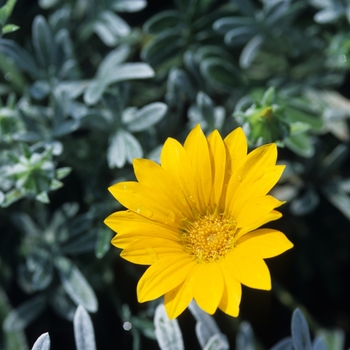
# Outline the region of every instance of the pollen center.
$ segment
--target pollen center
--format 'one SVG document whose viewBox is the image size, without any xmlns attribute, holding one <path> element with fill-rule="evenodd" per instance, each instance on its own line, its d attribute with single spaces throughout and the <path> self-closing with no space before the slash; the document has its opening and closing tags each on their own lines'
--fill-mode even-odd
<svg viewBox="0 0 350 350">
<path fill-rule="evenodd" d="M 234 245 L 236 228 L 236 224 L 235 220 L 219 215 L 214 214 L 212 215 L 199 216 L 194 222 L 185 221 L 185 228 L 182 229 L 180 240 L 183 245 L 185 250 L 199 263 L 204 263 L 213 262 L 221 259 L 229 252 L 233 249 Z"/>
</svg>

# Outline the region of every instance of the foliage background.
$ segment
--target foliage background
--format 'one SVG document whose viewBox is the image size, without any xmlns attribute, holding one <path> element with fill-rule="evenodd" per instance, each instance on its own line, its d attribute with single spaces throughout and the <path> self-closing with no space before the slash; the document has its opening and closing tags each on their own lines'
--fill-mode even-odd
<svg viewBox="0 0 350 350">
<path fill-rule="evenodd" d="M 157 349 L 153 320 L 157 302 L 141 305 L 136 302 L 136 283 L 144 268 L 121 261 L 118 250 L 110 247 L 111 232 L 103 225 L 104 217 L 121 208 L 106 191 L 109 185 L 121 180 L 134 178 L 131 163 L 136 156 L 158 160 L 161 145 L 169 135 L 182 141 L 191 128 L 199 122 L 206 133 L 218 128 L 223 136 L 239 125 L 243 126 L 252 148 L 270 141 L 279 144 L 279 161 L 288 167 L 273 195 L 289 201 L 282 209 L 284 217 L 272 225 L 284 232 L 296 246 L 293 250 L 268 262 L 273 278 L 273 291 L 268 293 L 244 288 L 240 318 L 234 320 L 217 311 L 214 318 L 234 349 L 267 349 L 289 334 L 292 311 L 299 306 L 307 319 L 313 335 L 327 334 L 328 348 L 334 350 L 349 347 L 350 309 L 349 297 L 350 239 L 349 229 L 350 211 L 349 125 L 350 5 L 347 0 L 249 0 L 178 0 L 161 2 L 154 0 L 33 0 L 1 1 L 0 24 L 3 29 L 0 41 L 0 317 L 3 327 L 0 335 L 0 349 L 29 349 L 43 332 L 50 332 L 51 349 L 75 349 L 73 320 L 78 304 L 90 312 L 98 349 Z M 195 334 L 195 320 L 188 310 L 178 319 L 185 343 L 191 349 L 201 348 Z M 80 310 L 80 316 L 86 321 L 87 314 Z M 248 339 L 245 346 L 238 339 Z"/>
</svg>

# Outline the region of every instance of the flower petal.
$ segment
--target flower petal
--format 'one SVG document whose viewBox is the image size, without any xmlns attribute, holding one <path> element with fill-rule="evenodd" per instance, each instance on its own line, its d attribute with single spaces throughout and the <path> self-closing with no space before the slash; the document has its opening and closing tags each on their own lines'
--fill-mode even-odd
<svg viewBox="0 0 350 350">
<path fill-rule="evenodd" d="M 191 273 L 182 284 L 165 294 L 164 301 L 165 307 L 169 318 L 174 319 L 178 317 L 187 307 L 193 299 L 193 285 L 194 287 L 193 270 Z"/>
<path fill-rule="evenodd" d="M 150 237 L 141 239 L 130 244 L 125 248 L 121 254 L 121 257 L 133 263 L 138 264 L 150 265 L 154 263 L 163 257 L 172 256 L 178 255 L 178 259 L 182 259 L 182 255 L 188 255 L 184 250 L 182 246 L 177 242 L 163 238 L 155 237 Z"/>
<path fill-rule="evenodd" d="M 174 179 L 178 184 L 182 191 L 190 207 L 196 207 L 199 211 L 200 207 L 194 170 L 192 166 L 188 155 L 181 144 L 177 141 L 171 138 L 168 138 L 165 143 L 162 150 L 161 155 L 161 162 L 162 166 L 168 173 L 172 175 Z"/>
<path fill-rule="evenodd" d="M 112 214 L 104 220 L 105 224 L 118 233 L 112 240 L 112 244 L 119 248 L 124 248 L 136 240 L 148 237 L 160 237 L 170 239 L 176 242 L 178 241 L 178 230 L 168 226 L 160 224 L 145 218 L 138 214 L 128 211 L 120 211 Z"/>
<path fill-rule="evenodd" d="M 130 181 L 131 182 L 124 182 L 118 183 L 109 187 L 109 190 L 116 199 L 124 206 L 135 213 L 139 214 L 144 217 L 161 223 L 175 227 L 179 227 L 181 223 L 181 217 L 175 214 L 174 207 L 169 199 L 156 189 L 152 190 L 146 188 L 139 183 Z"/>
<path fill-rule="evenodd" d="M 216 207 L 220 206 L 220 200 L 222 193 L 224 182 L 226 170 L 226 151 L 224 143 L 218 131 L 214 130 L 208 137 L 209 149 L 211 160 L 212 167 L 213 185 L 212 193 L 211 198 L 211 206 Z"/>
<path fill-rule="evenodd" d="M 235 239 L 237 240 L 241 237 L 249 232 L 250 232 L 271 221 L 274 221 L 282 217 L 281 213 L 275 210 L 272 210 L 272 211 L 268 213 L 262 217 L 257 221 L 254 223 L 250 225 L 245 226 L 237 230 L 236 234 L 235 235 Z"/>
<path fill-rule="evenodd" d="M 281 254 L 287 250 L 292 248 L 293 245 L 282 232 L 272 229 L 264 228 L 251 232 L 247 234 L 242 237 L 236 242 L 237 246 L 242 245 L 249 249 L 258 253 L 260 257 L 265 258 L 269 258 L 274 257 Z"/>
<path fill-rule="evenodd" d="M 145 187 L 149 188 L 154 191 L 156 188 L 156 192 L 160 192 L 172 203 L 171 206 L 176 213 L 182 217 L 188 217 L 192 215 L 192 213 L 182 192 L 176 181 L 170 176 L 166 170 L 156 163 L 150 160 L 144 159 L 134 159 L 133 164 L 135 174 L 138 181 L 141 184 Z"/>
<path fill-rule="evenodd" d="M 176 256 L 169 257 L 160 259 L 149 267 L 138 282 L 137 291 L 138 300 L 140 303 L 156 299 L 180 285 L 187 277 L 191 272 L 191 271 L 196 265 L 192 258 L 188 257 L 183 257 L 180 259 Z"/>
<path fill-rule="evenodd" d="M 271 279 L 269 271 L 267 266 L 263 259 L 254 251 L 246 247 L 242 244 L 235 247 L 232 252 L 227 258 L 229 261 L 228 267 L 230 268 L 231 272 L 236 278 L 239 282 L 249 287 L 258 289 L 267 290 L 271 290 Z"/>
<path fill-rule="evenodd" d="M 187 153 L 195 173 L 195 177 L 197 185 L 199 200 L 200 200 L 199 205 L 204 213 L 206 209 L 210 203 L 210 199 L 212 188 L 212 178 L 211 159 L 210 161 L 208 142 L 199 125 L 197 125 L 189 134 L 186 139 L 184 144 L 184 148 Z"/>
<path fill-rule="evenodd" d="M 241 300 L 241 296 L 242 292 L 241 284 L 235 277 L 232 273 L 228 267 L 227 269 L 226 263 L 220 264 L 223 273 L 224 279 L 224 289 L 222 298 L 220 302 L 219 307 L 222 311 L 231 316 L 237 317 L 239 313 L 239 308 Z M 226 259 L 223 260 L 226 261 Z"/>
<path fill-rule="evenodd" d="M 269 144 L 257 148 L 248 154 L 244 159 L 241 164 L 241 166 L 234 169 L 232 169 L 232 175 L 229 181 L 227 189 L 226 201 L 225 208 L 228 212 L 232 212 L 232 207 L 237 201 L 240 202 L 238 197 L 236 195 L 237 190 L 241 185 L 245 188 L 248 185 L 253 183 L 262 177 L 265 173 L 267 168 L 269 168 L 275 165 L 277 156 L 277 149 L 275 144 Z M 243 178 L 245 183 L 242 184 Z"/>
<path fill-rule="evenodd" d="M 237 212 L 232 212 L 231 215 L 236 219 L 238 228 L 251 225 L 260 220 L 275 208 L 285 203 L 282 202 L 269 195 L 258 198 L 253 198 L 245 203 L 242 208 L 237 208 Z"/>
<path fill-rule="evenodd" d="M 205 263 L 203 264 L 198 264 L 193 276 L 194 282 L 193 292 L 195 300 L 200 307 L 209 314 L 213 314 L 216 310 L 223 295 L 224 283 L 222 272 L 218 264 L 216 263 Z"/>
<path fill-rule="evenodd" d="M 283 171 L 285 167 L 283 164 L 278 166 L 274 166 L 267 171 L 261 178 L 253 182 L 247 181 L 247 178 L 243 179 L 241 186 L 238 187 L 235 194 L 235 200 L 232 200 L 230 204 L 230 212 L 237 212 L 239 207 L 242 207 L 243 204 L 249 200 L 255 197 L 261 197 L 267 194 L 277 182 L 281 176 Z"/>
</svg>

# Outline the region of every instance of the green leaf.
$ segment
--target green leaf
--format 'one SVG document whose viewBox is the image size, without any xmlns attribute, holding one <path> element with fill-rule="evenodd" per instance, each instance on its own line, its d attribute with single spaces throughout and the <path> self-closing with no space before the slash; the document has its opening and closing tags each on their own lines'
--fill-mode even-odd
<svg viewBox="0 0 350 350">
<path fill-rule="evenodd" d="M 227 338 L 221 333 L 213 317 L 209 315 L 199 308 L 197 304 L 193 301 L 189 304 L 189 309 L 197 321 L 196 328 L 195 327 L 197 337 L 200 344 L 203 349 L 208 343 L 211 337 L 217 334 L 220 335 L 223 341 L 226 341 L 228 347 Z"/>
<path fill-rule="evenodd" d="M 133 158 L 141 158 L 143 154 L 142 148 L 137 139 L 131 134 L 125 130 L 120 129 L 111 137 L 110 145 L 107 152 L 107 156 L 109 167 L 111 168 L 115 167 L 122 168 L 126 162 L 132 163 Z"/>
<path fill-rule="evenodd" d="M 96 312 L 98 308 L 98 303 L 94 292 L 90 285 L 77 267 L 68 259 L 62 256 L 55 258 L 55 266 L 57 267 L 62 284 L 62 285 L 67 293 L 77 305 L 81 304 L 88 310 L 91 312 Z"/>
<path fill-rule="evenodd" d="M 126 0 L 118 0 L 113 3 L 112 2 L 112 7 L 115 11 L 120 12 L 135 12 L 140 11 L 146 7 L 147 5 L 147 1 L 145 0 L 132 0 L 134 1 Z"/>
<path fill-rule="evenodd" d="M 302 122 L 295 122 L 290 124 L 290 131 L 291 135 L 298 135 L 307 132 L 309 129 L 310 131 L 310 124 Z"/>
<path fill-rule="evenodd" d="M 273 346 L 270 350 L 294 350 L 293 345 L 292 338 L 290 337 L 288 337 L 283 339 Z"/>
<path fill-rule="evenodd" d="M 141 53 L 141 57 L 152 65 L 158 65 L 168 60 L 173 58 L 181 53 L 181 52 L 185 47 L 185 40 L 182 38 L 180 30 L 176 28 L 172 28 L 164 31 L 158 35 L 148 44 L 144 47 Z"/>
<path fill-rule="evenodd" d="M 34 19 L 32 29 L 32 39 L 33 47 L 35 51 L 35 54 L 42 67 L 48 69 L 53 63 L 54 52 L 53 51 L 53 38 L 50 27 L 48 25 L 44 17 L 38 14 Z"/>
<path fill-rule="evenodd" d="M 299 155 L 306 158 L 310 158 L 314 155 L 315 151 L 314 146 L 311 137 L 305 134 L 299 134 L 297 135 L 293 135 L 289 137 L 284 140 L 286 146 L 298 155 Z"/>
<path fill-rule="evenodd" d="M 293 344 L 295 350 L 312 350 L 310 334 L 308 325 L 306 320 L 300 309 L 297 308 L 293 313 L 292 317 L 291 328 Z"/>
<path fill-rule="evenodd" d="M 324 329 L 318 329 L 316 333 L 319 338 L 323 339 L 327 346 L 327 349 L 332 350 L 342 350 L 344 349 L 345 341 L 345 335 L 343 330 L 341 329 L 328 330 Z"/>
<path fill-rule="evenodd" d="M 241 54 L 240 57 L 239 62 L 242 69 L 245 69 L 249 67 L 252 63 L 257 55 L 260 48 L 264 42 L 265 39 L 261 34 L 254 36 L 246 45 L 243 49 Z"/>
<path fill-rule="evenodd" d="M 179 11 L 173 10 L 169 10 L 167 11 L 163 11 L 155 15 L 145 22 L 143 27 L 144 31 L 150 34 L 157 34 L 165 30 L 173 28 L 180 28 L 184 26 L 181 19 L 181 15 Z"/>
<path fill-rule="evenodd" d="M 2 29 L 2 33 L 5 34 L 13 32 L 19 29 L 20 27 L 16 25 L 12 24 L 9 24 L 5 25 Z"/>
<path fill-rule="evenodd" d="M 113 232 L 108 228 L 102 228 L 98 231 L 98 235 L 95 247 L 95 254 L 98 259 L 102 259 L 105 255 L 109 250 L 111 246 L 111 241 L 113 234 Z"/>
<path fill-rule="evenodd" d="M 51 343 L 50 338 L 48 333 L 43 333 L 36 341 L 33 346 L 31 350 L 50 350 Z"/>
<path fill-rule="evenodd" d="M 133 117 L 131 121 L 127 122 L 127 129 L 132 132 L 138 132 L 146 130 L 152 126 L 157 123 L 163 118 L 167 111 L 167 105 L 163 103 L 159 102 L 155 102 L 144 107 L 136 112 Z"/>
<path fill-rule="evenodd" d="M 227 350 L 229 349 L 228 345 L 227 340 L 223 339 L 222 335 L 220 334 L 214 334 L 214 335 L 210 337 L 207 343 L 203 349 L 204 350 Z M 248 348 L 241 349 L 246 350 L 250 350 L 250 348 L 246 347 Z M 238 350 L 238 348 L 235 349 Z"/>
<path fill-rule="evenodd" d="M 349 220 L 350 220 L 350 198 L 348 194 L 342 190 L 336 182 L 331 180 L 332 181 L 328 181 L 322 188 L 322 191 L 330 202 Z"/>
<path fill-rule="evenodd" d="M 72 168 L 68 167 L 64 167 L 56 169 L 56 172 L 55 177 L 60 180 L 66 177 L 71 172 Z"/>
<path fill-rule="evenodd" d="M 55 289 L 53 293 L 50 294 L 50 296 L 49 303 L 56 313 L 65 319 L 72 321 L 74 317 L 76 310 L 76 305 L 72 300 L 67 294 L 61 285 L 59 287 Z"/>
<path fill-rule="evenodd" d="M 37 200 L 42 203 L 46 204 L 50 203 L 50 200 L 48 196 L 47 192 L 42 192 L 40 193 L 35 196 L 36 200 Z"/>
<path fill-rule="evenodd" d="M 56 5 L 59 1 L 60 0 L 39 0 L 39 6 L 44 9 L 48 9 L 51 8 Z"/>
<path fill-rule="evenodd" d="M 37 317 L 43 310 L 46 304 L 46 297 L 42 295 L 37 295 L 39 296 L 34 297 L 23 303 L 18 307 L 10 312 L 6 318 L 3 324 L 3 329 L 7 332 L 18 331 L 23 329 Z"/>
<path fill-rule="evenodd" d="M 77 350 L 96 350 L 96 346 L 93 326 L 90 317 L 85 309 L 81 304 L 77 308 L 74 318 L 73 324 L 74 326 L 74 332 L 75 342 Z"/>
<path fill-rule="evenodd" d="M 7 0 L 6 4 L 1 7 L 0 10 L 0 25 L 4 25 L 6 21 L 11 15 L 14 7 L 17 1 L 18 0 Z"/>
<path fill-rule="evenodd" d="M 292 201 L 290 206 L 291 212 L 295 215 L 305 215 L 311 212 L 316 208 L 320 201 L 319 196 L 316 191 L 312 188 L 307 188 L 307 190 L 301 195 L 297 198 L 296 198 Z"/>
<path fill-rule="evenodd" d="M 241 80 L 238 69 L 225 59 L 219 58 L 207 58 L 200 64 L 200 68 L 203 75 L 214 87 L 225 90 L 232 91 L 233 88 L 237 88 L 237 86 L 241 84 Z"/>
<path fill-rule="evenodd" d="M 102 95 L 105 90 L 109 85 L 114 84 L 118 82 L 127 80 L 151 78 L 155 74 L 152 68 L 148 64 L 142 63 L 126 63 L 120 65 L 116 67 L 105 75 L 98 77 L 89 84 L 84 94 L 84 103 L 91 105 L 95 104 L 101 99 Z"/>
<path fill-rule="evenodd" d="M 255 348 L 255 341 L 253 331 L 250 324 L 247 322 L 241 322 L 240 326 L 239 327 L 238 333 L 236 337 L 236 350 L 254 350 Z"/>
<path fill-rule="evenodd" d="M 180 328 L 176 319 L 170 320 L 166 312 L 165 308 L 163 304 L 159 304 L 155 311 L 154 322 L 155 329 L 155 333 L 159 346 L 161 350 L 184 350 L 184 346 L 181 332 Z"/>
</svg>

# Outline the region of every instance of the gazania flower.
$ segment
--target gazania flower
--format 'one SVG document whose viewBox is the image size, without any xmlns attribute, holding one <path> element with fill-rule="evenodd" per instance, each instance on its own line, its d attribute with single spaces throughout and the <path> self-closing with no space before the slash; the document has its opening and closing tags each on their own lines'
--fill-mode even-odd
<svg viewBox="0 0 350 350">
<path fill-rule="evenodd" d="M 274 209 L 284 203 L 267 194 L 281 176 L 284 166 L 276 165 L 277 151 L 275 144 L 264 145 L 247 154 L 247 141 L 241 128 L 237 128 L 223 140 L 218 131 L 213 131 L 207 139 L 198 125 L 190 132 L 183 146 L 171 137 L 166 140 L 161 155 L 161 165 L 147 159 L 135 159 L 133 164 L 137 182 L 124 182 L 113 185 L 109 189 L 115 198 L 129 210 L 113 213 L 104 222 L 117 233 L 111 243 L 122 250 L 121 256 L 132 263 L 150 266 L 138 282 L 137 295 L 139 302 L 146 302 L 163 296 L 168 315 L 172 319 L 180 315 L 193 299 L 206 313 L 213 314 L 217 308 L 232 316 L 238 316 L 241 297 L 241 285 L 264 290 L 271 290 L 270 273 L 263 259 L 276 256 L 294 246 L 281 231 L 266 228 L 258 229 L 261 225 L 281 217 L 280 213 Z"/>
</svg>

